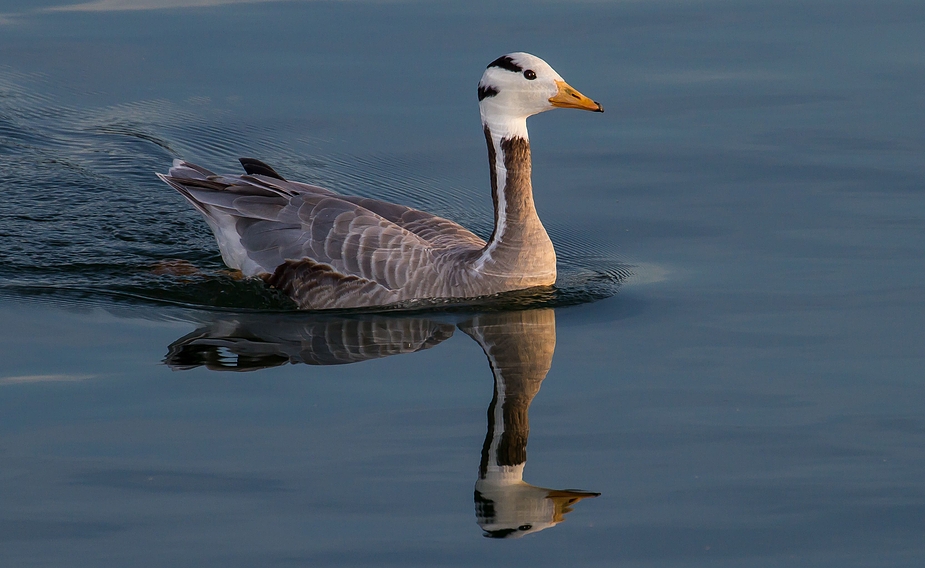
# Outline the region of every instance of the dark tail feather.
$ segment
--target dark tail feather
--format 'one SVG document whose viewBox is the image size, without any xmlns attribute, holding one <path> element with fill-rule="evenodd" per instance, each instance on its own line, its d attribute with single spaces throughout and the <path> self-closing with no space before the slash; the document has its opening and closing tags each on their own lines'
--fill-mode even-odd
<svg viewBox="0 0 925 568">
<path fill-rule="evenodd" d="M 286 181 L 280 174 L 275 171 L 272 167 L 261 161 L 253 158 L 238 158 L 245 171 L 249 175 L 261 175 L 281 180 Z"/>
</svg>

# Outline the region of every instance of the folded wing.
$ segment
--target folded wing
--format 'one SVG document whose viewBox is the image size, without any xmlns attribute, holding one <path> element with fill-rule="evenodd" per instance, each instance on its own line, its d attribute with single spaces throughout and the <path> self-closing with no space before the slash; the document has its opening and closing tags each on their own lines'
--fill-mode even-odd
<svg viewBox="0 0 925 568">
<path fill-rule="evenodd" d="M 260 276 L 283 289 L 299 287 L 308 298 L 320 287 L 373 295 L 387 301 L 391 291 L 437 278 L 438 257 L 449 249 L 479 250 L 486 243 L 454 222 L 417 210 L 372 199 L 340 196 L 323 188 L 285 180 L 267 165 L 264 171 L 251 162 L 244 165 L 254 175 L 222 176 L 183 161 L 176 161 L 168 174 L 158 176 L 187 198 L 204 216 L 215 234 L 224 260 L 229 267 L 240 270 L 247 276 Z"/>
</svg>

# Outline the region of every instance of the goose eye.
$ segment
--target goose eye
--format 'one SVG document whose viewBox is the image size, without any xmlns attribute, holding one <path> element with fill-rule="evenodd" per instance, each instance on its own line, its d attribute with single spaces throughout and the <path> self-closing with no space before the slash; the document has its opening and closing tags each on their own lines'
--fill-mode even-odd
<svg viewBox="0 0 925 568">
<path fill-rule="evenodd" d="M 524 71 L 523 76 L 528 80 L 535 80 L 537 77 L 536 73 L 532 70 L 527 69 L 529 70 Z"/>
</svg>

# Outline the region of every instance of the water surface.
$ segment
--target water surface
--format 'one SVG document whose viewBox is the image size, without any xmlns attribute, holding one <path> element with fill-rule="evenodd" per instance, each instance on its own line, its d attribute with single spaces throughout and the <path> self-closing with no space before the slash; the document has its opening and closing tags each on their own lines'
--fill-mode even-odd
<svg viewBox="0 0 925 568">
<path fill-rule="evenodd" d="M 919 2 L 634 2 L 562 3 L 188 2 L 95 3 L 71 7 L 0 0 L 0 457 L 0 564 L 14 566 L 416 566 L 526 564 L 541 566 L 913 566 L 925 559 L 925 427 L 922 370 L 925 263 L 925 103 L 925 11 Z M 570 83 L 605 106 L 605 115 L 558 111 L 530 119 L 537 207 L 558 250 L 563 278 L 554 296 L 512 304 L 394 314 L 303 314 L 264 286 L 227 276 L 210 232 L 197 213 L 153 176 L 178 156 L 220 171 L 238 172 L 237 156 L 259 157 L 290 178 L 423 207 L 488 234 L 491 221 L 487 166 L 474 89 L 486 63 L 515 49 L 547 59 Z M 157 266 L 180 259 L 201 270 L 184 278 L 158 272 Z"/>
</svg>

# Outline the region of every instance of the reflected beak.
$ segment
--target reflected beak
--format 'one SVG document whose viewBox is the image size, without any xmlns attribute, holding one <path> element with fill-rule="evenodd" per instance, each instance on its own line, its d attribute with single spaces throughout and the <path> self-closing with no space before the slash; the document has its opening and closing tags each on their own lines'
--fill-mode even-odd
<svg viewBox="0 0 925 568">
<path fill-rule="evenodd" d="M 559 523 L 564 520 L 564 516 L 572 511 L 572 505 L 583 499 L 597 497 L 601 493 L 573 490 L 548 490 L 547 498 L 553 501 L 554 506 L 553 523 Z"/>
<path fill-rule="evenodd" d="M 603 107 L 598 103 L 590 99 L 579 92 L 563 81 L 555 80 L 558 90 L 558 92 L 548 100 L 553 106 L 563 108 L 571 108 L 599 112 L 603 112 Z"/>
</svg>

